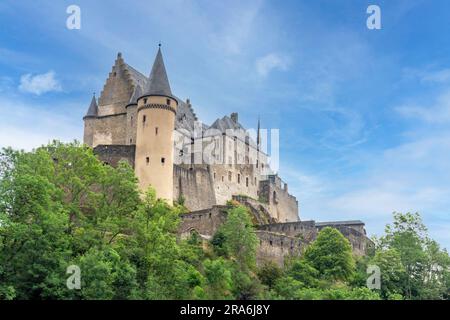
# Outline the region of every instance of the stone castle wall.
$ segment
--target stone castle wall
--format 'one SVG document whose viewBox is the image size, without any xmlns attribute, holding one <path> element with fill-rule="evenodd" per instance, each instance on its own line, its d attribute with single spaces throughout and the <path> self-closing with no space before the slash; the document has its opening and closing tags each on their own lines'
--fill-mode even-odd
<svg viewBox="0 0 450 320">
<path fill-rule="evenodd" d="M 194 230 L 198 233 L 203 236 L 212 237 L 217 231 L 221 225 L 225 222 L 227 214 L 226 212 L 227 208 L 226 206 L 215 206 L 211 208 L 182 215 L 181 217 L 182 221 L 179 229 L 179 233 L 181 236 L 181 238 L 187 238 Z"/>
<path fill-rule="evenodd" d="M 267 231 L 284 234 L 288 236 L 294 237 L 305 240 L 305 241 L 310 242 L 316 238 L 318 230 L 315 225 L 315 221 L 300 221 L 296 222 L 282 223 L 278 223 L 263 225 L 259 226 L 258 229 L 263 231 Z"/>
<path fill-rule="evenodd" d="M 287 188 L 287 184 L 282 183 L 278 176 L 269 176 L 269 179 L 260 182 L 260 188 L 259 198 L 263 201 L 267 203 L 272 214 L 279 222 L 291 222 L 299 220 L 298 207 L 298 202 L 294 196 L 290 195 Z"/>
<path fill-rule="evenodd" d="M 191 211 L 200 210 L 210 208 L 217 204 L 216 202 L 213 184 L 211 176 L 210 167 L 208 166 L 199 165 L 190 167 L 174 165 L 174 200 L 179 200 L 181 195 L 184 199 L 184 205 Z"/>
<path fill-rule="evenodd" d="M 89 127 L 91 131 L 92 137 L 92 142 L 91 146 L 95 147 L 99 145 L 127 145 L 126 140 L 126 113 L 98 117 L 94 119 L 89 119 Z M 90 142 L 85 140 L 85 144 L 86 143 Z"/>
<path fill-rule="evenodd" d="M 212 165 L 211 168 L 214 184 L 214 193 L 216 194 L 217 204 L 223 205 L 232 198 L 233 195 L 246 195 L 255 199 L 258 199 L 259 180 L 260 178 L 255 171 L 255 167 L 252 165 L 231 165 L 227 164 L 223 165 Z"/>
<path fill-rule="evenodd" d="M 110 165 L 116 168 L 120 160 L 127 161 L 131 167 L 134 167 L 135 155 L 135 145 L 101 145 L 94 148 L 95 154 L 105 163 Z"/>
<path fill-rule="evenodd" d="M 257 252 L 257 264 L 261 265 L 268 261 L 273 261 L 282 266 L 287 256 L 300 256 L 307 244 L 304 240 L 286 235 L 264 230 L 256 230 L 255 232 L 259 240 L 259 244 Z M 192 233 L 196 232 L 206 239 L 211 239 L 218 230 L 221 225 L 226 221 L 228 206 L 215 206 L 211 208 L 181 215 L 181 223 L 179 229 L 179 234 L 182 239 L 188 238 Z"/>
<path fill-rule="evenodd" d="M 307 243 L 300 239 L 281 234 L 268 231 L 258 230 L 257 229 L 256 234 L 260 241 L 259 246 L 257 252 L 257 265 L 262 265 L 266 262 L 272 261 L 276 263 L 283 267 L 286 257 L 291 257 L 300 256 L 303 252 L 307 245 Z"/>
</svg>

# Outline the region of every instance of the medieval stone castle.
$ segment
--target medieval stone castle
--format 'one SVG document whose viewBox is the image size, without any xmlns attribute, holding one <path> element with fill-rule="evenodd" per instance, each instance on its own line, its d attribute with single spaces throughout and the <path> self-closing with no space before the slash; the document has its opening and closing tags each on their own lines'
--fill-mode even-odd
<svg viewBox="0 0 450 320">
<path fill-rule="evenodd" d="M 270 158 L 262 146 L 259 121 L 255 139 L 240 123 L 237 112 L 218 119 L 210 126 L 199 123 L 189 99 L 184 101 L 172 94 L 161 51 L 159 47 L 149 78 L 126 63 L 119 53 L 98 100 L 94 96 L 84 119 L 84 143 L 90 146 L 104 163 L 115 166 L 122 160 L 127 161 L 134 169 L 142 191 L 151 186 L 155 188 L 158 197 L 170 201 L 182 202 L 191 212 L 183 215 L 179 233 L 181 237 L 186 237 L 195 232 L 205 239 L 211 238 L 226 218 L 227 201 L 234 200 L 247 207 L 252 216 L 260 242 L 258 253 L 258 262 L 271 260 L 281 264 L 286 256 L 300 254 L 307 245 L 316 238 L 318 231 L 327 226 L 337 227 L 349 240 L 356 255 L 363 255 L 371 244 L 366 235 L 363 221 L 322 222 L 301 221 L 299 217 L 299 207 L 297 199 L 289 193 L 288 186 L 270 167 Z"/>
</svg>

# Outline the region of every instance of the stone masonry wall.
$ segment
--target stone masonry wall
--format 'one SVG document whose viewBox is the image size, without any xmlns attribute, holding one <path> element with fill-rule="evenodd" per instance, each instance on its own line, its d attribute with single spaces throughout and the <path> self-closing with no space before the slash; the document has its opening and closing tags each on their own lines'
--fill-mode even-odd
<svg viewBox="0 0 450 320">
<path fill-rule="evenodd" d="M 273 261 L 282 266 L 286 257 L 289 256 L 301 255 L 307 243 L 301 239 L 288 236 L 283 234 L 262 230 L 255 230 L 256 234 L 260 242 L 257 252 L 257 264 L 261 265 L 268 261 Z M 187 214 L 181 216 L 181 223 L 178 231 L 181 238 L 186 239 L 195 231 L 204 238 L 211 239 L 218 229 L 226 220 L 227 212 L 226 214 L 227 206 L 214 206 L 213 208 L 194 212 Z"/>
<path fill-rule="evenodd" d="M 174 200 L 178 200 L 182 195 L 185 201 L 185 206 L 191 211 L 201 210 L 213 207 L 216 203 L 211 174 L 209 166 L 200 165 L 192 166 L 182 166 L 174 165 Z"/>
<path fill-rule="evenodd" d="M 201 236 L 211 237 L 215 234 L 219 227 L 225 222 L 226 218 L 226 214 L 227 206 L 215 206 L 211 208 L 189 213 L 181 216 L 182 221 L 179 228 L 179 233 L 181 236 L 181 238 L 187 238 L 194 231 L 198 232 Z"/>
<path fill-rule="evenodd" d="M 128 162 L 132 168 L 134 166 L 135 152 L 135 146 L 133 145 L 125 146 L 127 145 L 100 145 L 94 148 L 94 152 L 100 159 L 100 160 L 116 168 L 120 160 L 124 160 Z"/>
<path fill-rule="evenodd" d="M 300 239 L 273 232 L 267 231 L 259 230 L 255 232 L 259 239 L 260 243 L 257 252 L 257 265 L 262 265 L 266 262 L 271 261 L 276 262 L 278 265 L 283 266 L 286 257 L 300 256 L 303 252 L 307 245 L 307 243 Z"/>
<path fill-rule="evenodd" d="M 294 222 L 299 220 L 298 211 L 298 203 L 295 197 L 289 194 L 287 188 L 287 184 L 282 186 L 278 183 L 269 179 L 260 182 L 260 191 L 259 198 L 268 203 L 272 216 L 276 218 L 280 222 Z"/>
<path fill-rule="evenodd" d="M 93 141 L 92 146 L 95 147 L 98 145 L 126 145 L 126 113 L 122 113 L 124 114 L 119 114 L 108 116 L 99 117 L 90 121 L 95 121 L 93 131 Z"/>
<path fill-rule="evenodd" d="M 317 229 L 314 221 L 297 221 L 299 222 L 282 223 L 278 223 L 262 225 L 257 228 L 262 231 L 267 231 L 284 234 L 293 237 L 305 240 L 305 241 L 310 242 L 316 238 L 317 234 Z"/>
</svg>

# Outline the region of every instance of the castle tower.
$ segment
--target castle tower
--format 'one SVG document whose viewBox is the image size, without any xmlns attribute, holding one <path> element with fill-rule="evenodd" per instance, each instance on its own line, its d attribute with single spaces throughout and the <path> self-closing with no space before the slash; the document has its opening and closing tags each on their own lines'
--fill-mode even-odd
<svg viewBox="0 0 450 320">
<path fill-rule="evenodd" d="M 173 163 L 174 133 L 175 119 L 178 103 L 172 94 L 169 83 L 160 47 L 153 65 L 147 86 L 144 91 L 143 95 L 137 100 L 137 121 L 136 144 L 135 173 L 139 178 L 139 183 L 142 190 L 146 190 L 150 185 L 155 188 L 157 197 L 168 200 L 170 204 L 173 200 Z"/>
<path fill-rule="evenodd" d="M 98 114 L 98 107 L 95 95 L 95 93 L 91 101 L 90 105 L 86 114 L 83 118 L 84 124 L 84 143 L 92 147 L 94 142 L 94 132 L 95 122 L 97 118 Z"/>
</svg>

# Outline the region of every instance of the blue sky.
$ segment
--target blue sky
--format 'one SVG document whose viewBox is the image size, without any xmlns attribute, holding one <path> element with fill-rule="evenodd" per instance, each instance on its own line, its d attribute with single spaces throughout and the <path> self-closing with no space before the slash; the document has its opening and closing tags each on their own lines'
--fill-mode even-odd
<svg viewBox="0 0 450 320">
<path fill-rule="evenodd" d="M 122 52 L 126 61 L 145 74 L 149 72 L 160 40 L 173 92 L 181 98 L 190 98 L 199 117 L 207 124 L 230 112 L 239 112 L 240 120 L 246 127 L 254 128 L 259 115 L 264 128 L 280 128 L 280 173 L 300 202 L 300 218 L 322 220 L 360 219 L 366 222 L 369 235 L 381 234 L 393 211 L 421 211 L 432 237 L 450 249 L 450 46 L 449 1 L 401 0 L 227 1 L 15 1 L 3 0 L 0 4 L 0 145 L 29 149 L 56 138 L 66 141 L 82 138 L 82 117 L 88 106 L 93 92 L 100 92 L 118 51 Z M 368 4 L 380 5 L 382 17 L 382 30 L 368 30 L 366 26 Z M 68 30 L 66 9 L 71 3 L 81 7 L 81 30 Z"/>
</svg>

